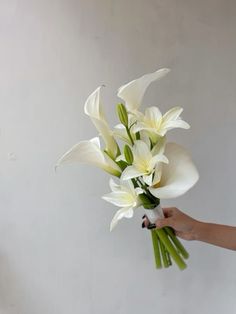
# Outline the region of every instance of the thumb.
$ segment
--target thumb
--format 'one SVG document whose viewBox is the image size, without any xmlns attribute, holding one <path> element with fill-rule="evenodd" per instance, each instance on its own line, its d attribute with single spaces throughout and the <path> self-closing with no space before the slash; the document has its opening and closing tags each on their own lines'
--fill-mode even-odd
<svg viewBox="0 0 236 314">
<path fill-rule="evenodd" d="M 155 223 L 157 228 L 162 228 L 166 226 L 174 227 L 173 226 L 174 222 L 172 217 L 168 217 L 170 218 L 157 219 L 157 221 Z"/>
</svg>

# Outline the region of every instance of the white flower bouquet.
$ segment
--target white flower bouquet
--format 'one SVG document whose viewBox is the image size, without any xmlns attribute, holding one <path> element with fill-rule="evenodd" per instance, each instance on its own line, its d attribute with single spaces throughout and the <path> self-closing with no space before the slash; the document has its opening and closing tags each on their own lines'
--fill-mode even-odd
<svg viewBox="0 0 236 314">
<path fill-rule="evenodd" d="M 97 88 L 88 98 L 84 107 L 84 111 L 91 119 L 104 143 L 105 147 L 101 149 L 99 137 L 80 142 L 74 146 L 59 159 L 57 166 L 65 163 L 76 162 L 88 163 L 99 167 L 118 179 L 110 178 L 110 184 L 111 192 L 103 196 L 105 200 L 119 207 L 110 224 L 111 231 L 122 218 L 131 218 L 136 208 L 143 207 L 146 215 L 152 224 L 158 218 L 164 216 L 160 204 L 160 200 L 178 197 L 188 191 L 198 181 L 198 173 L 189 155 L 184 148 L 174 143 L 167 143 L 166 132 L 174 128 L 189 129 L 189 124 L 182 120 L 180 115 L 184 109 L 175 106 L 163 115 L 157 107 L 153 106 L 146 109 L 144 114 L 139 110 L 144 94 L 150 83 L 163 77 L 170 71 L 165 68 L 150 74 L 145 75 L 119 88 L 117 96 L 124 102 L 117 104 L 116 110 L 120 123 L 112 130 L 109 126 L 104 113 L 100 98 L 101 87 Z M 151 229 L 156 268 L 169 267 L 173 260 L 181 270 L 186 268 L 185 260 L 189 255 L 171 228 L 165 227 L 161 229 Z"/>
</svg>

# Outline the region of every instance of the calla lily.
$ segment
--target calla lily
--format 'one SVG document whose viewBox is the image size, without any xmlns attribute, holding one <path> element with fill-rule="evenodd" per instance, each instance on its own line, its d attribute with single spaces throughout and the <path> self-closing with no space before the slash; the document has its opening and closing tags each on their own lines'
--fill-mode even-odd
<svg viewBox="0 0 236 314">
<path fill-rule="evenodd" d="M 141 104 L 144 95 L 146 90 L 151 83 L 165 76 L 170 70 L 166 68 L 163 68 L 153 73 L 147 74 L 122 86 L 118 89 L 118 93 L 117 96 L 123 100 L 124 100 L 128 111 L 132 112 L 137 110 Z"/>
<path fill-rule="evenodd" d="M 122 175 L 123 180 L 127 180 L 133 178 L 142 176 L 145 183 L 149 185 L 153 184 L 152 183 L 152 180 L 153 174 L 155 170 L 156 165 L 161 162 L 164 163 L 168 163 L 168 159 L 166 157 L 163 153 L 163 152 L 158 153 L 155 146 L 151 152 L 148 146 L 145 142 L 141 140 L 137 140 L 132 148 L 133 158 L 133 163 L 132 165 L 125 168 Z"/>
<path fill-rule="evenodd" d="M 116 156 L 118 151 L 118 147 L 116 142 L 113 136 L 109 126 L 106 120 L 104 112 L 101 103 L 100 97 L 100 93 L 101 87 L 98 87 L 88 98 L 84 106 L 84 111 L 91 119 L 93 123 L 101 135 L 104 141 L 106 146 L 106 150 L 110 156 L 114 159 Z"/>
<path fill-rule="evenodd" d="M 168 130 L 175 128 L 179 128 L 188 129 L 190 128 L 189 124 L 181 119 L 180 115 L 184 109 L 180 107 L 175 107 L 171 109 L 162 116 L 161 112 L 158 108 L 153 106 L 146 109 L 144 114 L 139 113 L 139 117 L 137 123 L 133 128 L 133 132 L 137 132 L 142 130 L 146 130 L 154 143 L 159 136 L 164 136 Z"/>
<path fill-rule="evenodd" d="M 174 198 L 180 196 L 188 191 L 198 180 L 199 176 L 196 168 L 192 161 L 190 156 L 184 148 L 174 143 L 166 143 L 165 153 L 169 161 L 168 165 L 163 163 L 161 169 L 159 166 L 158 172 L 155 172 L 153 182 L 153 186 L 149 188 L 150 192 L 156 197 L 161 199 L 165 199 Z"/>
<path fill-rule="evenodd" d="M 56 168 L 61 165 L 65 163 L 69 163 L 78 162 L 86 163 L 94 165 L 98 167 L 115 176 L 120 177 L 121 171 L 117 164 L 105 153 L 101 150 L 100 146 L 100 142 L 98 137 L 96 137 L 87 141 L 82 141 L 73 146 L 72 148 L 61 157 L 57 163 Z"/>
<path fill-rule="evenodd" d="M 116 213 L 111 222 L 110 226 L 110 230 L 111 232 L 116 225 L 117 225 L 118 221 L 124 217 L 129 218 L 133 217 L 133 209 L 138 207 L 141 205 L 140 200 L 138 197 L 139 194 L 143 193 L 143 190 L 140 188 L 134 188 L 132 181 L 128 180 L 124 181 L 120 179 L 120 184 L 116 184 L 113 179 L 110 179 L 110 187 L 112 191 L 112 192 L 103 196 L 102 198 L 107 201 L 119 207 L 121 207 Z"/>
</svg>

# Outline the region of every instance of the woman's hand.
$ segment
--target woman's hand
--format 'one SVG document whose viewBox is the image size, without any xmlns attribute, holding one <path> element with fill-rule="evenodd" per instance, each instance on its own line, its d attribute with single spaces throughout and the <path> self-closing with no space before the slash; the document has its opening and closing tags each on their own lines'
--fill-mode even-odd
<svg viewBox="0 0 236 314">
<path fill-rule="evenodd" d="M 172 207 L 170 208 L 164 208 L 163 210 L 165 218 L 156 220 L 155 224 L 150 224 L 146 216 L 143 216 L 143 220 L 142 227 L 147 227 L 148 229 L 157 228 L 161 228 L 167 226 L 171 226 L 174 230 L 176 235 L 183 239 L 188 240 L 196 240 L 208 243 L 225 248 L 233 250 L 236 250 L 236 227 L 232 226 L 211 223 L 201 222 L 194 219 L 180 211 L 178 208 Z"/>
<path fill-rule="evenodd" d="M 195 240 L 196 236 L 195 232 L 197 228 L 196 228 L 199 222 L 196 220 L 185 214 L 175 207 L 172 207 L 168 208 L 163 208 L 163 211 L 165 218 L 161 219 L 159 219 L 156 221 L 154 226 L 151 226 L 151 228 L 155 227 L 157 228 L 161 228 L 167 226 L 172 227 L 174 230 L 176 235 L 183 239 L 188 240 Z M 150 228 L 148 219 L 145 215 L 144 218 L 142 226 L 145 227 Z"/>
</svg>

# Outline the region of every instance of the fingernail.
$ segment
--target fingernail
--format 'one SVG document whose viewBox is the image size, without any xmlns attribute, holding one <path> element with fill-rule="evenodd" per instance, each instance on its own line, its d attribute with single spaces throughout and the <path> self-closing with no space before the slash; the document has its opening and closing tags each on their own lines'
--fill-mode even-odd
<svg viewBox="0 0 236 314">
<path fill-rule="evenodd" d="M 142 218 L 143 219 L 147 216 L 145 215 L 143 215 Z"/>
<path fill-rule="evenodd" d="M 145 223 L 143 221 L 142 226 L 143 229 L 145 227 Z"/>
<path fill-rule="evenodd" d="M 152 223 L 150 224 L 149 224 L 147 228 L 149 229 L 153 229 L 156 228 L 156 225 Z"/>
</svg>

